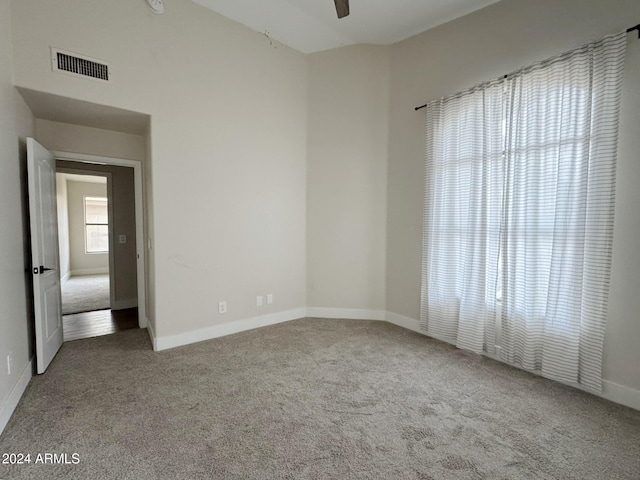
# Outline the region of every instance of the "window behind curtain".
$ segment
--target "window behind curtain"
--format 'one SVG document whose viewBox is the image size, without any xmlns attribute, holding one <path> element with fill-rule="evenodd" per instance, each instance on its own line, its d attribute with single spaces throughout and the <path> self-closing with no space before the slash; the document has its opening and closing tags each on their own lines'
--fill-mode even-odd
<svg viewBox="0 0 640 480">
<path fill-rule="evenodd" d="M 503 215 L 503 272 L 502 359 L 566 383 L 577 383 L 593 391 L 601 391 L 601 368 L 613 238 L 616 156 L 619 109 L 627 34 L 621 33 L 587 45 L 514 74 L 508 79 L 505 196 L 505 207 Z"/>
<path fill-rule="evenodd" d="M 427 104 L 426 181 L 424 219 L 421 321 L 428 334 L 476 352 L 494 353 L 497 344 L 504 360 L 564 382 L 582 384 L 586 389 L 601 390 L 601 368 L 613 231 L 617 131 L 626 35 L 618 34 L 523 69 L 500 80 L 483 84 L 457 95 Z"/>
<path fill-rule="evenodd" d="M 85 242 L 85 249 L 86 253 L 103 253 L 108 252 L 109 248 L 108 225 L 108 207 L 107 198 L 101 197 L 94 197 L 84 196 L 84 203 Z"/>
<path fill-rule="evenodd" d="M 503 106 L 504 85 L 501 80 L 485 84 L 455 96 L 432 103 L 427 107 L 427 161 L 424 230 L 422 323 L 429 335 L 477 352 L 494 350 L 495 342 L 496 288 L 502 202 L 502 187 L 504 171 Z"/>
</svg>

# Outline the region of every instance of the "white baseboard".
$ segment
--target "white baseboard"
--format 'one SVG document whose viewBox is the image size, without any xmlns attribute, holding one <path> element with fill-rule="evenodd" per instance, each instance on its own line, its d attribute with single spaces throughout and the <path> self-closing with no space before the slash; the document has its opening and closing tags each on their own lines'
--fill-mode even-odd
<svg viewBox="0 0 640 480">
<path fill-rule="evenodd" d="M 420 324 L 418 320 L 391 312 L 380 310 L 354 309 L 341 308 L 307 307 L 306 312 L 306 317 L 319 318 L 350 319 L 385 321 L 400 327 L 424 334 L 420 329 Z"/>
<path fill-rule="evenodd" d="M 386 312 L 382 310 L 352 309 L 348 308 L 335 308 L 313 307 L 306 307 L 306 317 L 319 318 L 346 319 L 373 320 L 385 320 L 385 316 Z"/>
<path fill-rule="evenodd" d="M 170 336 L 156 337 L 149 323 L 147 327 L 155 351 L 159 351 L 237 333 L 244 331 L 306 317 L 320 318 L 370 320 L 385 321 L 400 327 L 425 335 L 427 334 L 422 331 L 418 320 L 391 312 L 378 310 L 313 307 L 307 307 L 237 321 L 218 325 L 195 331 Z M 622 405 L 640 410 L 640 391 L 627 386 L 617 384 L 603 379 L 603 392 L 596 395 Z M 488 357 L 504 363 L 498 355 L 485 355 Z M 580 385 L 569 385 L 580 389 Z"/>
<path fill-rule="evenodd" d="M 388 322 L 400 327 L 405 328 L 422 334 L 426 333 L 420 329 L 420 323 L 418 320 L 391 312 L 386 312 L 385 320 Z"/>
<path fill-rule="evenodd" d="M 285 311 L 217 325 L 194 331 L 173 335 L 157 337 L 149 322 L 147 326 L 155 351 L 161 351 L 203 341 L 266 326 L 289 321 L 306 317 L 325 318 L 370 320 L 386 321 L 387 312 L 380 310 L 352 309 L 313 307 L 309 307 Z M 395 315 L 394 319 L 403 318 L 404 325 L 399 326 L 411 325 L 411 319 Z"/>
<path fill-rule="evenodd" d="M 305 317 L 306 312 L 304 308 L 299 308 L 286 311 L 274 313 L 237 321 L 215 325 L 206 328 L 174 335 L 162 336 L 159 337 L 154 335 L 154 350 L 160 351 L 199 342 L 229 335 L 266 326 L 285 322 Z"/>
<path fill-rule="evenodd" d="M 3 432 L 18 404 L 31 379 L 33 370 L 32 360 L 30 360 L 24 368 L 20 375 L 9 396 L 0 410 L 0 434 Z"/>
<path fill-rule="evenodd" d="M 307 307 L 306 312 L 306 317 L 319 318 L 346 319 L 368 320 L 385 321 L 394 325 L 423 334 L 426 333 L 420 329 L 420 321 L 415 319 L 391 312 L 380 310 L 354 309 L 341 308 Z"/>
<path fill-rule="evenodd" d="M 606 399 L 637 410 L 640 410 L 640 390 L 612 382 L 607 380 L 603 380 L 603 391 L 599 396 Z"/>
<path fill-rule="evenodd" d="M 138 306 L 138 301 L 137 297 L 129 299 L 112 301 L 110 305 L 111 310 L 119 310 L 133 308 Z"/>
<path fill-rule="evenodd" d="M 152 324 L 146 318 L 146 324 L 147 332 L 151 341 L 153 350 L 158 352 L 157 346 L 157 342 L 154 330 Z"/>
<path fill-rule="evenodd" d="M 496 355 L 485 353 L 482 355 L 484 356 L 532 374 L 538 376 L 548 379 L 605 399 L 640 411 L 640 390 L 635 389 L 627 386 L 617 384 L 603 378 L 602 382 L 603 392 L 596 392 L 587 389 L 577 383 L 567 382 L 563 382 L 547 376 L 538 371 L 525 369 L 518 365 L 504 361 L 501 357 L 501 347 L 496 347 Z"/>
<path fill-rule="evenodd" d="M 587 391 L 580 384 L 566 384 L 568 385 L 622 405 L 639 410 L 640 410 L 640 390 L 639 390 L 603 379 L 603 393 L 595 393 Z M 420 329 L 419 321 L 414 319 L 390 312 L 386 312 L 386 321 L 398 326 L 404 328 L 426 335 L 426 333 Z M 502 347 L 496 346 L 496 355 L 484 354 L 485 356 L 520 369 L 518 365 L 513 365 L 501 359 L 501 355 Z M 526 370 L 530 373 L 541 376 L 538 372 Z M 449 343 L 441 339 L 435 339 Z"/>
<path fill-rule="evenodd" d="M 65 275 L 61 277 L 61 286 L 62 286 L 68 281 L 71 276 L 71 272 L 69 270 Z"/>
<path fill-rule="evenodd" d="M 95 275 L 102 274 L 106 274 L 110 273 L 108 267 L 103 267 L 99 268 L 93 268 L 81 269 L 71 270 L 70 275 L 71 276 Z"/>
</svg>

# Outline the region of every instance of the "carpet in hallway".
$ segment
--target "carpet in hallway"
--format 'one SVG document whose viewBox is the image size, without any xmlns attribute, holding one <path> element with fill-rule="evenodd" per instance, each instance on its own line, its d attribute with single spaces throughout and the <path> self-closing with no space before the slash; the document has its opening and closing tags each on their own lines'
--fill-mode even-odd
<svg viewBox="0 0 640 480">
<path fill-rule="evenodd" d="M 109 274 L 103 274 L 99 275 L 91 275 L 71 276 L 62 287 L 62 307 L 63 315 L 106 309 L 110 309 L 110 297 Z"/>
</svg>

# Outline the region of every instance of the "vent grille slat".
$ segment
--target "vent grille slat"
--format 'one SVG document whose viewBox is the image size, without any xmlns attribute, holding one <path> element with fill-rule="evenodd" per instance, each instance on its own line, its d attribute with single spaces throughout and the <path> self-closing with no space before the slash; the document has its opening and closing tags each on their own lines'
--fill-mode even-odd
<svg viewBox="0 0 640 480">
<path fill-rule="evenodd" d="M 109 81 L 109 69 L 108 65 L 84 58 L 59 51 L 55 51 L 55 69 L 73 74 L 104 81 Z"/>
</svg>

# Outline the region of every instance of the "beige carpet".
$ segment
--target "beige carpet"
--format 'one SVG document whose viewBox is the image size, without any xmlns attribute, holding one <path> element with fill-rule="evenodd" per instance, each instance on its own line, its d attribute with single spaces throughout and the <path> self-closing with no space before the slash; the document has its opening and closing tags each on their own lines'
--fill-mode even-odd
<svg viewBox="0 0 640 480">
<path fill-rule="evenodd" d="M 73 276 L 69 278 L 62 287 L 62 309 L 63 315 L 106 309 L 110 309 L 110 295 L 109 274 L 102 274 L 100 275 L 91 275 Z"/>
<path fill-rule="evenodd" d="M 129 330 L 115 335 L 66 343 L 46 374 L 34 379 L 0 441 L 0 452 L 79 454 L 79 465 L 48 465 L 0 466 L 0 479 L 433 479 L 640 479 L 640 412 L 623 407 L 382 322 L 304 319 L 154 354 L 144 330 Z"/>
</svg>

